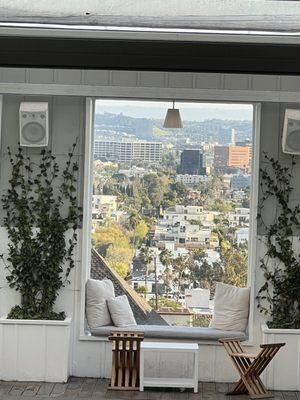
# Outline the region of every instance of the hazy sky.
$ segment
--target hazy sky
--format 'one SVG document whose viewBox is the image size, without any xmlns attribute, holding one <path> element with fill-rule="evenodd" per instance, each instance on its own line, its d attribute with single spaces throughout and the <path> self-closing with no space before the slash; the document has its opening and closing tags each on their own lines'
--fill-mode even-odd
<svg viewBox="0 0 300 400">
<path fill-rule="evenodd" d="M 244 120 L 252 120 L 253 107 L 249 104 L 199 103 L 182 102 L 176 102 L 175 107 L 180 109 L 181 116 L 183 120 L 189 120 L 202 121 L 206 119 L 221 119 Z M 165 116 L 167 108 L 172 107 L 172 102 L 137 101 L 117 100 L 96 100 L 96 113 L 102 113 L 106 112 L 115 113 L 122 113 L 125 115 L 138 118 L 152 118 L 163 119 Z"/>
</svg>

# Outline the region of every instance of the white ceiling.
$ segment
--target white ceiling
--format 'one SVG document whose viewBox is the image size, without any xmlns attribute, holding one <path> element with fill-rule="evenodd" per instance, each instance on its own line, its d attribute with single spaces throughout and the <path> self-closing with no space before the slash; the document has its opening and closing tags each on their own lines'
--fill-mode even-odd
<svg viewBox="0 0 300 400">
<path fill-rule="evenodd" d="M 0 0 L 0 21 L 52 23 L 108 26 L 151 27 L 165 27 L 203 29 L 237 29 L 283 31 L 300 31 L 300 1 L 262 0 L 83 0 L 36 0 Z"/>
</svg>

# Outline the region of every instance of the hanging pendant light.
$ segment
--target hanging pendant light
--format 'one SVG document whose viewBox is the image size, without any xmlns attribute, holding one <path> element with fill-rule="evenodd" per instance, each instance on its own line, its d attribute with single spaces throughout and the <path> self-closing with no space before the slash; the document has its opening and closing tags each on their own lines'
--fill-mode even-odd
<svg viewBox="0 0 300 400">
<path fill-rule="evenodd" d="M 183 127 L 181 118 L 179 110 L 174 108 L 175 104 L 175 101 L 173 101 L 173 108 L 169 108 L 166 115 L 163 126 L 165 128 L 169 128 L 176 129 L 181 128 Z"/>
</svg>

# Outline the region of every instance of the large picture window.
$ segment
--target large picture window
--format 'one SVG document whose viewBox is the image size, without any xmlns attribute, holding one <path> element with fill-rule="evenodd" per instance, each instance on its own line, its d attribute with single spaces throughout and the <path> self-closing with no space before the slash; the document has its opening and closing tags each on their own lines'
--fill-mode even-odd
<svg viewBox="0 0 300 400">
<path fill-rule="evenodd" d="M 135 302 L 144 305 L 155 317 L 155 324 L 191 326 L 207 326 L 212 314 L 215 283 L 220 281 L 242 287 L 247 284 L 248 266 L 248 249 L 250 225 L 251 165 L 253 137 L 253 106 L 248 104 L 231 104 L 184 102 L 174 103 L 178 112 L 170 111 L 166 119 L 167 110 L 173 107 L 170 102 L 121 100 L 97 100 L 95 111 L 92 211 L 92 247 L 100 262 L 93 261 L 94 275 L 103 278 L 109 273 L 116 277 L 119 285 L 132 289 L 126 293 L 135 297 Z"/>
</svg>

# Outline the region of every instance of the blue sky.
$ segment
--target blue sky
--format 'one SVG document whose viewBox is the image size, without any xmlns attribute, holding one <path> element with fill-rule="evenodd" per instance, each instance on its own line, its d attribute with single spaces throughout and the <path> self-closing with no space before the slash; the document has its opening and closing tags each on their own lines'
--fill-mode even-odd
<svg viewBox="0 0 300 400">
<path fill-rule="evenodd" d="M 206 119 L 221 119 L 244 120 L 252 120 L 253 108 L 251 104 L 215 103 L 178 102 L 176 102 L 175 107 L 180 109 L 181 116 L 183 120 L 189 120 L 202 121 Z M 107 112 L 116 113 L 122 113 L 125 115 L 138 118 L 151 118 L 164 119 L 167 108 L 172 107 L 172 102 L 164 101 L 165 102 L 143 101 L 113 100 L 96 100 L 96 112 L 99 113 Z"/>
</svg>

